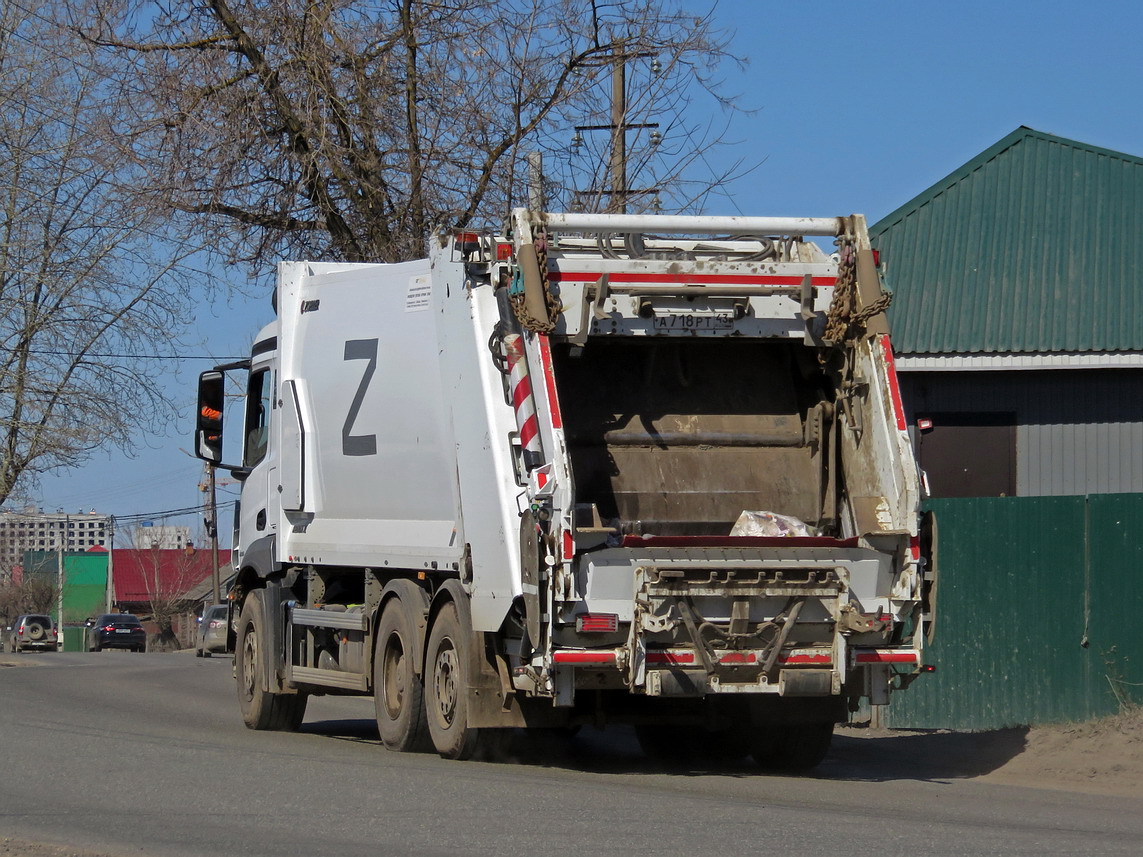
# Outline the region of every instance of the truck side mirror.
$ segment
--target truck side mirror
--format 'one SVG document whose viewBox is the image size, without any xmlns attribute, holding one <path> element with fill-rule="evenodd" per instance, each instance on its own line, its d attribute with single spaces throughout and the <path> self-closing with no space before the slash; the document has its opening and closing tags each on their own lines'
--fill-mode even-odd
<svg viewBox="0 0 1143 857">
<path fill-rule="evenodd" d="M 195 452 L 197 457 L 217 465 L 222 463 L 223 437 L 223 419 L 225 384 L 225 374 L 215 369 L 200 373 L 198 389 L 198 401 L 196 423 Z"/>
</svg>

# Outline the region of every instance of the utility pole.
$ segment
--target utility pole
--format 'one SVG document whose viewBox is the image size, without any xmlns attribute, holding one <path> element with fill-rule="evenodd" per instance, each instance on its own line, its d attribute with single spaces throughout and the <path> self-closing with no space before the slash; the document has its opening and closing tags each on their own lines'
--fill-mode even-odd
<svg viewBox="0 0 1143 857">
<path fill-rule="evenodd" d="M 629 199 L 633 196 L 658 193 L 658 188 L 630 188 L 628 181 L 627 133 L 644 129 L 653 129 L 650 140 L 651 146 L 657 146 L 661 141 L 657 123 L 632 123 L 627 121 L 627 86 L 626 65 L 632 59 L 652 58 L 651 71 L 656 74 L 660 71 L 659 63 L 652 53 L 641 51 L 628 51 L 622 42 L 594 64 L 610 63 L 611 69 L 611 92 L 610 123 L 603 125 L 576 125 L 573 147 L 577 147 L 582 142 L 581 131 L 610 131 L 610 147 L 608 177 L 609 187 L 600 191 L 608 196 L 606 211 L 610 213 L 626 213 Z"/>
<path fill-rule="evenodd" d="M 108 536 L 108 555 L 107 578 L 107 589 L 105 601 L 105 613 L 111 613 L 114 605 L 114 542 L 115 520 L 113 515 L 108 520 L 107 532 Z"/>
<path fill-rule="evenodd" d="M 208 463 L 209 517 L 209 534 L 211 541 L 211 566 L 212 604 L 218 604 L 220 599 L 219 560 L 215 467 Z"/>
<path fill-rule="evenodd" d="M 612 132 L 610 165 L 611 193 L 608 210 L 615 213 L 626 213 L 627 180 L 626 111 L 626 70 L 627 56 L 621 51 L 613 56 L 612 67 L 611 128 Z"/>
<path fill-rule="evenodd" d="M 65 517 L 65 524 L 62 536 L 57 543 L 58 548 L 57 555 L 57 628 L 60 635 L 64 632 L 64 612 L 63 608 L 64 596 L 64 551 L 67 535 L 67 524 L 69 519 Z"/>
</svg>

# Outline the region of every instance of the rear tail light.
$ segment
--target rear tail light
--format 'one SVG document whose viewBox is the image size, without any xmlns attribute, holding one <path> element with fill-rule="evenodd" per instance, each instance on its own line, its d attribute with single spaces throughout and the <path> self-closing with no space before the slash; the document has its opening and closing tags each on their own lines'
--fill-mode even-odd
<svg viewBox="0 0 1143 857">
<path fill-rule="evenodd" d="M 116 630 L 115 626 L 113 625 L 107 625 L 102 628 L 103 631 L 108 632 L 112 632 Z"/>
<path fill-rule="evenodd" d="M 585 613 L 576 617 L 576 628 L 578 633 L 609 633 L 617 631 L 619 622 L 617 614 Z"/>
<path fill-rule="evenodd" d="M 909 540 L 909 549 L 910 555 L 914 562 L 919 562 L 921 557 L 920 536 L 911 536 Z"/>
<path fill-rule="evenodd" d="M 224 621 L 220 620 L 211 620 L 208 626 L 212 629 L 221 628 L 225 625 Z"/>
</svg>

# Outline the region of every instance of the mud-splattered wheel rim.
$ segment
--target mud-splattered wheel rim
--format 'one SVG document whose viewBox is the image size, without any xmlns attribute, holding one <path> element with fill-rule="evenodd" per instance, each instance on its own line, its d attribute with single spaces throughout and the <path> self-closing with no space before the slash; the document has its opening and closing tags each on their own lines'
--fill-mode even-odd
<svg viewBox="0 0 1143 857">
<path fill-rule="evenodd" d="M 400 635 L 393 631 L 385 642 L 383 669 L 384 683 L 384 708 L 390 719 L 395 720 L 399 717 L 403 709 L 406 692 L 405 673 L 405 652 Z"/>
<path fill-rule="evenodd" d="M 258 651 L 257 641 L 252 622 L 247 627 L 243 643 L 243 689 L 247 699 L 253 699 L 256 690 L 255 681 L 255 673 Z"/>
<path fill-rule="evenodd" d="M 457 654 L 451 640 L 447 637 L 442 640 L 435 663 L 434 678 L 436 705 L 436 714 L 440 723 L 446 728 L 451 726 L 455 717 L 458 695 L 458 667 Z"/>
</svg>

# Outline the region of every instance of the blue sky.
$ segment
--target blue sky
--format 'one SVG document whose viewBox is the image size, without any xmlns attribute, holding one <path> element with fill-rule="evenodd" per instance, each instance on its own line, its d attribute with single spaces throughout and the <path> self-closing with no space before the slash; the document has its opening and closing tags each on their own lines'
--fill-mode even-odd
<svg viewBox="0 0 1143 857">
<path fill-rule="evenodd" d="M 875 222 L 1021 125 L 1110 149 L 1143 156 L 1143 49 L 1143 4 L 1116 2 L 1083 4 L 1013 0 L 1005 2 L 770 2 L 766 0 L 721 0 L 715 15 L 720 24 L 735 31 L 732 50 L 749 61 L 746 69 L 726 68 L 726 88 L 747 111 L 733 114 L 725 139 L 738 142 L 712 158 L 715 166 L 740 158 L 760 165 L 727 189 L 727 198 L 711 203 L 709 214 L 828 216 L 860 212 Z M 46 478 L 35 496 L 46 509 L 87 510 L 122 515 L 181 508 L 200 502 L 201 464 L 178 450 L 188 449 L 194 378 L 208 361 L 188 361 L 170 384 L 183 387 L 188 405 L 184 419 L 164 438 L 142 438 L 135 458 L 100 455 L 82 469 Z M 272 317 L 267 297 L 255 297 L 200 308 L 198 326 L 204 345 L 192 353 L 225 356 L 244 352 L 258 328 Z M 697 14 L 710 9 L 708 3 L 692 2 Z M 171 523 L 197 524 L 191 517 Z"/>
</svg>

